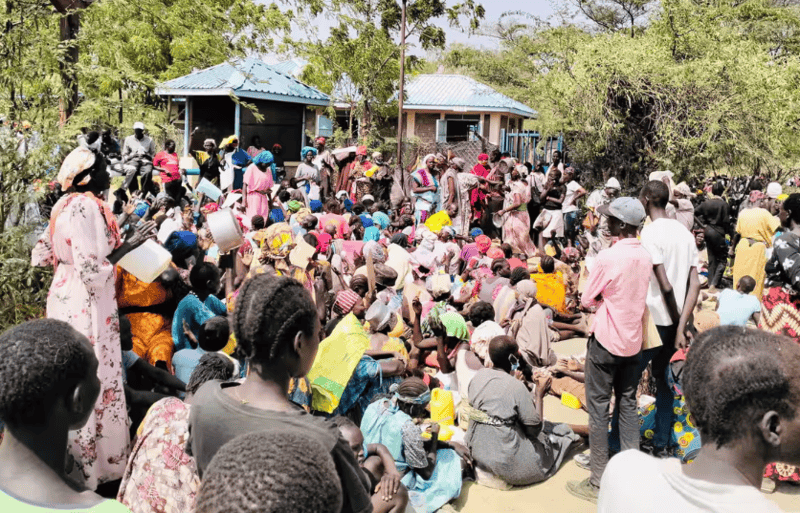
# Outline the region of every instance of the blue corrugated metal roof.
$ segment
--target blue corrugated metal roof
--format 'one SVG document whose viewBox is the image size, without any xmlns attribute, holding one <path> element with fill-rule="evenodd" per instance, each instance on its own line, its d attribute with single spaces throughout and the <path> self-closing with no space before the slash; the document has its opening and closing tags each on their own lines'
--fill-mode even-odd
<svg viewBox="0 0 800 513">
<path fill-rule="evenodd" d="M 318 90 L 301 82 L 288 74 L 277 70 L 271 66 L 257 59 L 247 58 L 240 60 L 228 62 L 193 72 L 188 75 L 171 80 L 160 85 L 155 91 L 160 95 L 187 96 L 206 96 L 235 94 L 241 98 L 262 99 L 300 103 L 311 105 L 328 106 L 329 97 Z"/>
<path fill-rule="evenodd" d="M 537 114 L 535 110 L 467 76 L 446 74 L 423 74 L 412 78 L 406 85 L 406 98 L 403 109 L 416 110 L 486 111 L 507 112 L 527 117 L 535 117 Z"/>
</svg>

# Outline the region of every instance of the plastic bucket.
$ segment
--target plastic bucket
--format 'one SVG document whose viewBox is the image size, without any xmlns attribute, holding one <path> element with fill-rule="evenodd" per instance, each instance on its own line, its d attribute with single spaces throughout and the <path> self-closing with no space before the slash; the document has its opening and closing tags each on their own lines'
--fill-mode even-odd
<svg viewBox="0 0 800 513">
<path fill-rule="evenodd" d="M 171 262 L 171 254 L 162 246 L 152 240 L 148 240 L 140 246 L 126 254 L 117 264 L 143 282 L 151 283 L 167 269 Z"/>
<path fill-rule="evenodd" d="M 218 201 L 220 196 L 222 195 L 222 191 L 216 186 L 209 181 L 203 177 L 197 185 L 195 189 L 198 193 L 202 193 L 209 197 L 214 201 Z"/>
<path fill-rule="evenodd" d="M 240 226 L 233 213 L 230 209 L 223 209 L 207 215 L 208 226 L 214 240 L 218 247 L 220 252 L 226 252 L 239 247 L 244 243 L 244 237 Z"/>
</svg>

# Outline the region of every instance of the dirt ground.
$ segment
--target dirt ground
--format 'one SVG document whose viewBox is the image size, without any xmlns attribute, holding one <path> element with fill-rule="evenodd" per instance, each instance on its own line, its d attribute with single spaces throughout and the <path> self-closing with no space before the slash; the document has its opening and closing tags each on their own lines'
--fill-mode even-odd
<svg viewBox="0 0 800 513">
<path fill-rule="evenodd" d="M 587 479 L 589 472 L 580 468 L 569 458 L 563 463 L 561 469 L 551 478 L 543 483 L 526 487 L 514 488 L 508 491 L 501 491 L 483 487 L 471 482 L 464 485 L 461 496 L 452 504 L 458 512 L 468 513 L 505 512 L 511 513 L 531 511 L 569 513 L 590 513 L 596 511 L 596 505 L 575 498 L 564 489 L 568 481 Z M 582 410 L 574 410 L 562 405 L 558 399 L 549 395 L 545 400 L 544 411 L 545 417 L 550 421 L 574 424 L 588 424 L 588 415 Z M 797 511 L 800 507 L 800 487 L 782 483 L 769 497 L 785 511 Z M 554 350 L 560 354 L 578 354 L 585 351 L 585 339 L 574 339 L 558 343 Z"/>
</svg>

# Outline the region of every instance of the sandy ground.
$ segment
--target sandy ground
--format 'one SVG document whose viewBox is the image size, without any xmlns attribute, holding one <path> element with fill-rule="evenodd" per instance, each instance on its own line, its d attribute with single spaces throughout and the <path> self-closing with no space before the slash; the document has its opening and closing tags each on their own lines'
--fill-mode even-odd
<svg viewBox="0 0 800 513">
<path fill-rule="evenodd" d="M 452 504 L 457 511 L 467 513 L 505 512 L 523 512 L 527 513 L 531 511 L 569 513 L 588 513 L 596 511 L 596 506 L 571 496 L 564 488 L 569 480 L 582 480 L 588 478 L 589 472 L 578 467 L 570 458 L 563 463 L 561 469 L 551 478 L 543 483 L 527 487 L 515 488 L 508 491 L 500 491 L 483 487 L 471 482 L 464 485 L 460 498 Z M 545 417 L 550 421 L 574 424 L 588 424 L 588 415 L 582 410 L 574 410 L 562 405 L 558 399 L 549 395 L 545 400 L 544 411 Z M 770 498 L 785 511 L 800 511 L 800 487 L 782 484 Z M 578 354 L 585 351 L 585 339 L 575 339 L 558 343 L 554 349 L 560 354 Z"/>
</svg>

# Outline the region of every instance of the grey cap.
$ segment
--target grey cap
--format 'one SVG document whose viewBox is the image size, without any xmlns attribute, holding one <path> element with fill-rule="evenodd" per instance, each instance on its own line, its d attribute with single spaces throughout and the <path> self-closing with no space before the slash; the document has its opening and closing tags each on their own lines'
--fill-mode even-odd
<svg viewBox="0 0 800 513">
<path fill-rule="evenodd" d="M 635 226 L 641 225 L 647 215 L 642 204 L 637 198 L 627 197 L 622 197 L 616 199 L 609 204 L 598 207 L 598 212 L 604 215 L 617 218 L 627 224 Z"/>
</svg>

